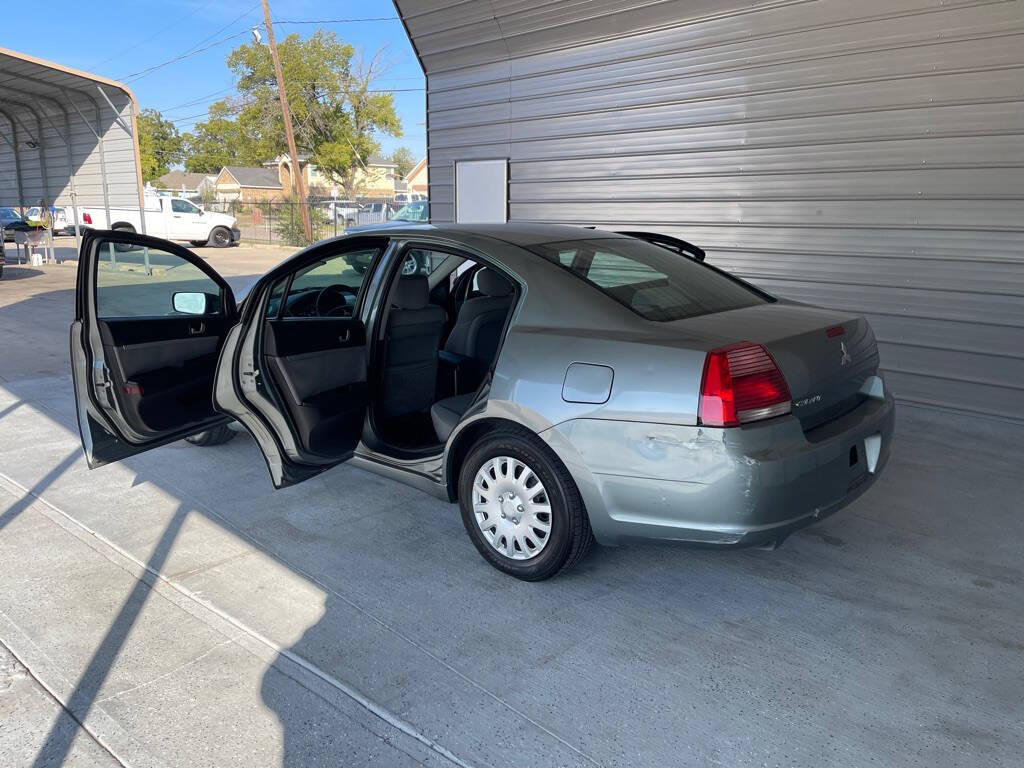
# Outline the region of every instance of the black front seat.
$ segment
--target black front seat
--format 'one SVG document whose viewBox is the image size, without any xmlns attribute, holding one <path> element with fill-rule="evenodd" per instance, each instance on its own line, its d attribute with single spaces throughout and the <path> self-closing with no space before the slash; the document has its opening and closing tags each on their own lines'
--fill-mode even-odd
<svg viewBox="0 0 1024 768">
<path fill-rule="evenodd" d="M 426 275 L 402 276 L 394 291 L 384 346 L 382 390 L 377 409 L 379 415 L 384 418 L 391 418 L 426 410 L 434 401 L 435 397 L 439 347 L 445 316 L 443 308 L 429 303 L 429 285 Z"/>
<path fill-rule="evenodd" d="M 491 364 L 497 350 L 507 314 L 513 300 L 513 287 L 507 278 L 491 269 L 483 269 L 476 276 L 477 288 L 484 295 L 466 300 L 459 310 L 456 322 L 445 344 L 445 351 L 460 357 L 473 359 L 482 370 Z"/>
</svg>

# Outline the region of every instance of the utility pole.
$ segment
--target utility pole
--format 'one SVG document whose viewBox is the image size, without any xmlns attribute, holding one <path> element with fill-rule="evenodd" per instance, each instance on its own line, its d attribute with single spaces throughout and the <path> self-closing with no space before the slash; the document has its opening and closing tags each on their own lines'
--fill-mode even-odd
<svg viewBox="0 0 1024 768">
<path fill-rule="evenodd" d="M 299 201 L 305 235 L 307 242 L 312 242 L 312 230 L 309 211 L 304 189 L 301 170 L 298 159 L 291 117 L 286 94 L 282 70 L 274 36 L 268 0 L 262 0 L 262 4 L 268 37 L 268 44 L 271 52 L 277 83 L 292 171 L 291 175 L 293 188 Z"/>
</svg>

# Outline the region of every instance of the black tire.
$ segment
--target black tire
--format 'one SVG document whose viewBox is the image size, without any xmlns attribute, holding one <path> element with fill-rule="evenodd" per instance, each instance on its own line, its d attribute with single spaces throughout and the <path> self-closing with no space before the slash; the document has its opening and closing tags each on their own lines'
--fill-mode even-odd
<svg viewBox="0 0 1024 768">
<path fill-rule="evenodd" d="M 115 224 L 112 228 L 113 231 L 118 232 L 135 233 L 136 231 L 133 225 L 120 223 L 122 224 Z M 123 252 L 133 250 L 134 247 L 126 244 L 114 244 L 114 250 L 116 251 Z"/>
<path fill-rule="evenodd" d="M 459 504 L 465 529 L 481 556 L 496 569 L 525 581 L 540 581 L 551 577 L 576 565 L 588 552 L 594 540 L 588 517 L 580 494 L 569 472 L 549 447 L 528 433 L 511 429 L 500 429 L 486 435 L 471 449 L 461 467 L 459 481 Z M 528 560 L 515 560 L 500 553 L 488 542 L 476 521 L 473 505 L 473 483 L 477 472 L 488 459 L 505 456 L 518 459 L 531 468 L 543 484 L 551 510 L 551 533 L 541 553 Z"/>
<path fill-rule="evenodd" d="M 209 237 L 208 244 L 214 247 L 219 248 L 229 247 L 232 243 L 233 239 L 231 231 L 225 227 L 218 226 L 213 229 Z"/>
<path fill-rule="evenodd" d="M 202 247 L 206 245 L 208 241 L 191 240 L 190 243 L 193 247 Z"/>
<path fill-rule="evenodd" d="M 0 265 L 0 278 L 2 278 L 4 267 L 3 265 Z"/>
<path fill-rule="evenodd" d="M 202 447 L 207 447 L 219 445 L 229 442 L 235 437 L 236 433 L 226 425 L 222 425 L 211 429 L 185 438 L 186 441 L 194 445 Z"/>
</svg>

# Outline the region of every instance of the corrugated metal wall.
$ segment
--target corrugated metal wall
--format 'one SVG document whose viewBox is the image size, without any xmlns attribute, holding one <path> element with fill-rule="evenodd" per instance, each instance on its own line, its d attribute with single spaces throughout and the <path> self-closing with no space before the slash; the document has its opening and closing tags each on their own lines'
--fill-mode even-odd
<svg viewBox="0 0 1024 768">
<path fill-rule="evenodd" d="M 510 157 L 510 220 L 644 227 L 679 235 L 706 246 L 711 260 L 781 296 L 866 313 L 876 330 L 890 387 L 905 400 L 1024 420 L 1024 3 L 1013 0 L 791 0 L 782 2 L 597 0 L 590 2 L 396 0 L 427 75 L 431 215 L 436 222 L 453 220 L 452 161 L 478 157 Z"/>
<path fill-rule="evenodd" d="M 130 128 L 132 123 L 133 104 L 130 94 L 112 84 L 51 67 L 36 60 L 19 58 L 21 54 L 0 50 L 0 205 L 32 207 L 45 197 L 51 204 L 71 206 L 71 178 L 73 174 L 79 206 L 104 207 L 104 195 L 101 170 L 105 164 L 109 202 L 112 207 L 139 207 L 140 189 L 134 138 L 117 123 L 117 116 Z M 118 111 L 117 115 L 96 88 L 101 86 Z M 94 131 L 102 136 L 103 155 L 101 160 L 100 144 Z M 21 176 L 20 192 L 18 181 L 19 168 Z M 12 144 L 17 145 L 17 160 Z"/>
</svg>

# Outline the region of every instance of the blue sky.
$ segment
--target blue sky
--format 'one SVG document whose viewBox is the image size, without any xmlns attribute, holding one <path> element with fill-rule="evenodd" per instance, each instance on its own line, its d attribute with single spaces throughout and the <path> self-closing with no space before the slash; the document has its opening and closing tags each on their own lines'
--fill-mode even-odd
<svg viewBox="0 0 1024 768">
<path fill-rule="evenodd" d="M 251 39 L 246 30 L 258 24 L 265 37 L 261 4 L 255 0 L 101 0 L 83 5 L 80 1 L 51 0 L 42 14 L 34 3 L 8 3 L 0 30 L 0 46 L 125 82 L 134 90 L 141 108 L 157 108 L 183 132 L 203 118 L 210 103 L 233 93 L 233 79 L 225 64 L 227 54 L 236 46 Z M 425 150 L 423 74 L 399 20 L 391 18 L 379 21 L 322 24 L 370 56 L 383 47 L 389 67 L 379 86 L 396 90 L 395 101 L 405 134 L 402 138 L 378 137 L 385 155 L 398 146 L 408 146 L 418 158 Z M 362 0 L 358 3 L 305 0 L 270 0 L 277 40 L 296 32 L 306 38 L 316 30 L 317 24 L 279 24 L 278 21 L 335 20 L 396 17 L 391 0 Z M 237 33 L 245 34 L 135 79 L 127 77 L 195 48 L 209 45 Z"/>
</svg>

